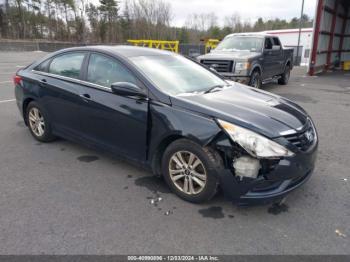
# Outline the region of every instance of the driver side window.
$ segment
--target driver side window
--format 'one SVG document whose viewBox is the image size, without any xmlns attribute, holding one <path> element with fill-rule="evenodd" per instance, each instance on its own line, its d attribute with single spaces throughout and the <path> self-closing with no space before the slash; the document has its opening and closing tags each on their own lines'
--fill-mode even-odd
<svg viewBox="0 0 350 262">
<path fill-rule="evenodd" d="M 111 87 L 112 84 L 116 82 L 129 82 L 134 84 L 138 84 L 137 83 L 136 79 L 127 68 L 115 59 L 102 55 L 93 53 L 90 56 L 87 75 L 87 81 L 101 86 L 107 87 Z"/>
<path fill-rule="evenodd" d="M 265 49 L 270 50 L 272 50 L 272 46 L 273 46 L 271 39 L 272 38 L 266 38 L 265 41 Z"/>
</svg>

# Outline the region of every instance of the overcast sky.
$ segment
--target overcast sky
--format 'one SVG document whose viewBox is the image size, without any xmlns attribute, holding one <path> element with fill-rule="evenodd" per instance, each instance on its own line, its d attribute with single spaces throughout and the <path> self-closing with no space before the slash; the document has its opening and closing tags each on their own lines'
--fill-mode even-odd
<svg viewBox="0 0 350 262">
<path fill-rule="evenodd" d="M 163 0 L 171 3 L 174 18 L 173 19 L 173 24 L 177 26 L 183 26 L 188 15 L 192 13 L 204 13 L 213 12 L 220 18 L 222 18 L 233 13 L 237 13 L 241 15 L 242 19 L 254 22 L 256 21 L 258 17 L 269 18 L 275 18 L 275 17 L 287 19 L 300 16 L 302 0 Z M 314 17 L 315 11 L 316 0 L 305 0 L 305 13 L 311 17 Z M 120 0 L 121 3 L 128 0 Z M 224 23 L 221 19 L 220 24 Z"/>
<path fill-rule="evenodd" d="M 245 20 L 250 20 L 252 23 L 256 21 L 258 17 L 262 17 L 266 19 L 279 17 L 277 18 L 289 19 L 300 16 L 301 6 L 302 0 L 163 0 L 170 3 L 172 7 L 173 17 L 173 25 L 179 26 L 183 26 L 187 16 L 193 13 L 203 13 L 214 12 L 219 18 L 220 25 L 223 25 L 223 18 L 231 14 L 237 13 Z M 316 0 L 305 0 L 305 5 L 304 12 L 308 15 L 313 18 L 315 14 Z M 123 7 L 123 2 L 129 0 L 119 0 L 120 6 Z M 99 0 L 92 0 L 94 2 L 98 4 Z M 5 2 L 5 0 L 0 0 L 0 3 Z"/>
</svg>

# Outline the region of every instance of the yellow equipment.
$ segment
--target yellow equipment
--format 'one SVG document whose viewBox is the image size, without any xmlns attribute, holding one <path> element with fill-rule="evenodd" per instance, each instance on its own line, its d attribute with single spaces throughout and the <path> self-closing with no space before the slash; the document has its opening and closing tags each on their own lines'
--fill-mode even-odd
<svg viewBox="0 0 350 262">
<path fill-rule="evenodd" d="M 172 41 L 154 40 L 128 40 L 126 41 L 136 46 L 141 46 L 145 47 L 154 48 L 171 51 L 177 53 L 179 52 L 179 41 Z"/>
<path fill-rule="evenodd" d="M 205 42 L 205 51 L 206 53 L 210 51 L 212 49 L 216 48 L 220 41 L 221 40 L 215 39 L 207 39 Z"/>
<path fill-rule="evenodd" d="M 350 71 L 350 61 L 345 61 L 343 65 L 343 70 L 348 71 Z"/>
</svg>

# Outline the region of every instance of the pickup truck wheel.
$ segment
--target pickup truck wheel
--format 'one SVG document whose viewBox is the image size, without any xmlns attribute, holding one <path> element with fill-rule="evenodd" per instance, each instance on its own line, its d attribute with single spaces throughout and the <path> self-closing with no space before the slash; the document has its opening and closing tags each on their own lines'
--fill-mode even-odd
<svg viewBox="0 0 350 262">
<path fill-rule="evenodd" d="M 172 191 L 181 198 L 189 202 L 198 203 L 204 202 L 210 200 L 216 193 L 218 185 L 218 182 L 215 171 L 223 167 L 222 161 L 219 155 L 210 148 L 202 147 L 193 141 L 186 139 L 179 139 L 168 146 L 164 153 L 162 160 L 162 172 L 166 182 Z"/>
<path fill-rule="evenodd" d="M 252 74 L 250 79 L 249 86 L 256 87 L 254 88 L 260 89 L 262 86 L 261 74 L 260 73 L 258 70 L 255 70 Z"/>
<path fill-rule="evenodd" d="M 289 81 L 290 76 L 290 72 L 291 70 L 289 65 L 287 65 L 284 72 L 278 80 L 278 84 L 283 85 L 287 85 Z"/>
</svg>

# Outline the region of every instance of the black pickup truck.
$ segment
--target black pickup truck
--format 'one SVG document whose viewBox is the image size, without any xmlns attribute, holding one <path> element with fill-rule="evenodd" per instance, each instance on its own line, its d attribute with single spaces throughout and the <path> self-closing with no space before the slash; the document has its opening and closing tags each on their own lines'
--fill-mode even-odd
<svg viewBox="0 0 350 262">
<path fill-rule="evenodd" d="M 232 34 L 225 37 L 216 48 L 209 53 L 198 57 L 198 61 L 203 64 L 214 70 L 226 78 L 258 88 L 264 83 L 278 78 L 278 84 L 284 85 L 288 83 L 291 69 L 293 68 L 293 49 L 285 49 L 277 36 L 258 33 L 241 33 L 239 34 Z"/>
</svg>

